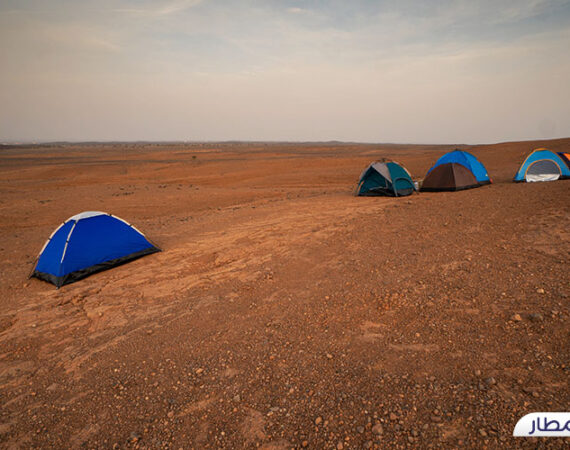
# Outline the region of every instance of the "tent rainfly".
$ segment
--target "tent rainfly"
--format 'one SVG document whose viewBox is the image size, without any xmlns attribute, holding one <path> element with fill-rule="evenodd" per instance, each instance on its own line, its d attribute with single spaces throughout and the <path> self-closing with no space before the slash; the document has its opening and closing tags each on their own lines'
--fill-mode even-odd
<svg viewBox="0 0 570 450">
<path fill-rule="evenodd" d="M 473 155 L 457 149 L 440 157 L 432 167 L 428 171 L 422 185 L 421 191 L 454 191 L 478 187 L 492 182 L 483 164 Z"/>
<path fill-rule="evenodd" d="M 415 186 L 409 173 L 401 164 L 394 162 L 374 162 L 367 167 L 362 173 L 359 179 L 357 190 L 357 196 L 392 196 L 396 197 L 403 196 L 408 196 L 414 192 Z"/>
<path fill-rule="evenodd" d="M 153 244 L 138 230 L 133 226 L 121 219 L 106 213 L 94 211 L 88 211 L 76 215 L 68 219 L 54 231 L 41 250 L 35 267 L 30 277 L 35 277 L 52 283 L 58 288 L 66 284 L 72 283 L 93 274 L 125 263 L 146 255 L 160 251 L 158 247 Z"/>
</svg>

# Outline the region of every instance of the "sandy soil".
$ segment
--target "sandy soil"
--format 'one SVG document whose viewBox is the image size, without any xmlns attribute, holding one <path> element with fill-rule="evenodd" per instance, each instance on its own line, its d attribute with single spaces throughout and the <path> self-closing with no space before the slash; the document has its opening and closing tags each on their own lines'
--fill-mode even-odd
<svg viewBox="0 0 570 450">
<path fill-rule="evenodd" d="M 561 439 L 512 439 L 514 425 L 526 412 L 570 410 L 569 314 L 570 181 L 516 185 L 510 181 L 527 152 L 539 146 L 568 151 L 570 138 L 556 141 L 509 143 L 468 148 L 487 166 L 495 184 L 463 192 L 418 194 L 403 199 L 355 198 L 351 194 L 361 170 L 371 161 L 387 156 L 405 164 L 418 179 L 447 148 L 440 146 L 317 144 L 72 145 L 0 149 L 0 446 L 11 448 L 346 448 L 561 447 L 570 443 Z M 65 219 L 84 210 L 104 210 L 132 222 L 165 251 L 55 290 L 49 283 L 26 279 L 46 238 Z"/>
</svg>

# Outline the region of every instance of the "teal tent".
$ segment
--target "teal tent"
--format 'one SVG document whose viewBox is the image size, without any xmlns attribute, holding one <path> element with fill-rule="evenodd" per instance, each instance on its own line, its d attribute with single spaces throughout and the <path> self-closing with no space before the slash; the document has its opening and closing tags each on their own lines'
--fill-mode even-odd
<svg viewBox="0 0 570 450">
<path fill-rule="evenodd" d="M 389 196 L 406 196 L 412 194 L 415 189 L 413 182 L 409 173 L 404 167 L 395 162 L 375 162 L 366 168 L 362 173 L 359 180 L 357 191 L 357 196 L 376 196 L 380 195 Z"/>
<path fill-rule="evenodd" d="M 570 178 L 570 169 L 559 155 L 551 151 L 544 148 L 540 148 L 535 150 L 528 155 L 516 174 L 513 181 L 518 182 L 529 182 L 552 181 L 560 179 L 566 179 Z"/>
</svg>

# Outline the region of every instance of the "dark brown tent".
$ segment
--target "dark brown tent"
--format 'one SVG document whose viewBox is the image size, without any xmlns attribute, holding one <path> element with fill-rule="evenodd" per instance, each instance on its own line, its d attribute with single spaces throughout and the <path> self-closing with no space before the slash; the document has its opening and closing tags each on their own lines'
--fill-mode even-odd
<svg viewBox="0 0 570 450">
<path fill-rule="evenodd" d="M 481 186 L 471 171 L 461 164 L 457 163 L 447 163 L 435 167 L 426 177 L 423 182 L 421 189 L 423 191 L 454 191 L 472 188 Z"/>
</svg>

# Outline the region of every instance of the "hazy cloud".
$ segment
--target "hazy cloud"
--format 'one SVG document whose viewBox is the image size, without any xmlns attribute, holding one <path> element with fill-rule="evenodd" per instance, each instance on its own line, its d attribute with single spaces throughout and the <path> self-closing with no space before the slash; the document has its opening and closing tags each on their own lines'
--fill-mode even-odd
<svg viewBox="0 0 570 450">
<path fill-rule="evenodd" d="M 302 8 L 296 7 L 291 7 L 287 9 L 288 12 L 294 14 L 301 14 L 306 12 L 306 10 Z"/>
<path fill-rule="evenodd" d="M 176 0 L 178 1 L 162 2 L 154 2 L 145 8 L 137 7 L 139 8 L 120 8 L 114 9 L 114 12 L 132 14 L 140 16 L 154 17 L 161 16 L 165 16 L 181 12 L 202 3 L 202 0 Z"/>
<path fill-rule="evenodd" d="M 5 106 L 0 112 L 0 140 L 13 139 L 338 139 L 368 141 L 473 142 L 544 137 L 545 132 L 570 136 L 570 62 L 567 55 L 570 44 L 570 0 L 481 0 L 387 1 L 253 0 L 197 1 L 102 0 L 98 2 L 55 0 L 51 2 L 6 0 L 0 4 L 0 101 Z"/>
</svg>

